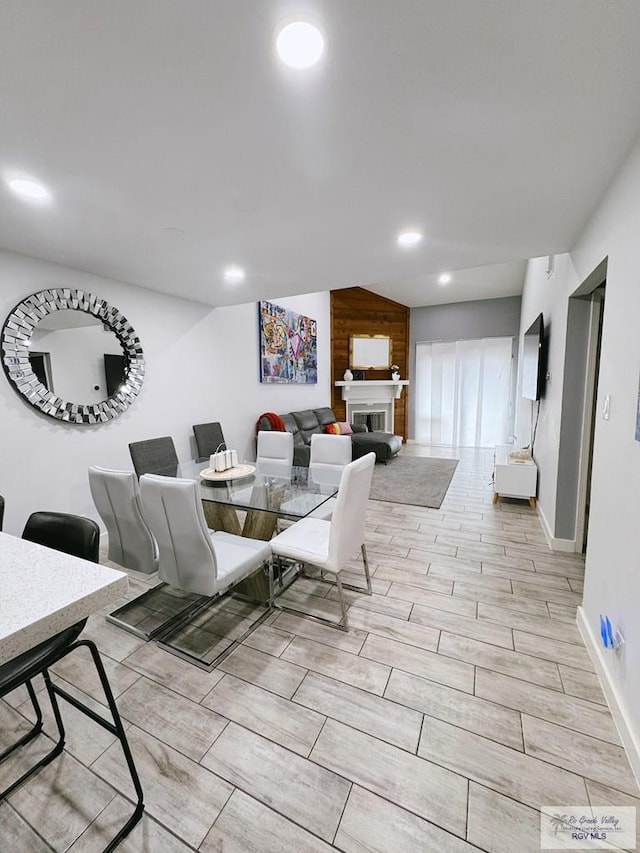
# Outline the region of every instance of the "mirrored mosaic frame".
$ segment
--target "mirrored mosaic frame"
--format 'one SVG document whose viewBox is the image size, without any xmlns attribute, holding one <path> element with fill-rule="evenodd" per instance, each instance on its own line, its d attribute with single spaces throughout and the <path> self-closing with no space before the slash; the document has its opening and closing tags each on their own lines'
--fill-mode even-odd
<svg viewBox="0 0 640 853">
<path fill-rule="evenodd" d="M 125 412 L 141 390 L 145 369 L 143 350 L 136 332 L 124 316 L 109 303 L 84 290 L 67 288 L 52 288 L 32 294 L 17 305 L 9 315 L 3 326 L 1 344 L 3 368 L 12 387 L 32 405 L 46 415 L 61 421 L 81 425 L 102 424 Z M 49 390 L 38 380 L 30 364 L 29 355 L 32 336 L 39 322 L 45 317 L 57 311 L 67 309 L 83 311 L 94 316 L 114 333 L 122 346 L 127 363 L 123 382 L 115 393 L 108 398 L 95 404 L 79 404 L 64 400 Z"/>
</svg>

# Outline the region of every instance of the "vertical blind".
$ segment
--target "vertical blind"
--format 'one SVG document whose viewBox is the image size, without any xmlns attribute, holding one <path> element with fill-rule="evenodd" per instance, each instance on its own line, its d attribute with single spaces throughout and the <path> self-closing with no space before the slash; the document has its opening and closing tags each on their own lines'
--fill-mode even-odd
<svg viewBox="0 0 640 853">
<path fill-rule="evenodd" d="M 457 446 L 490 446 L 507 443 L 511 421 L 512 358 L 513 337 L 418 343 L 416 349 L 416 439 L 420 442 Z"/>
</svg>

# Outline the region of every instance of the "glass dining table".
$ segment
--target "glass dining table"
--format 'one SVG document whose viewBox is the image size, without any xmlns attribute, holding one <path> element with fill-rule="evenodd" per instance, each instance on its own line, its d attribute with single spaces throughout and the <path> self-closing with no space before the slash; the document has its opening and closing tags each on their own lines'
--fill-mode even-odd
<svg viewBox="0 0 640 853">
<path fill-rule="evenodd" d="M 107 617 L 109 621 L 145 639 L 153 639 L 163 648 L 206 669 L 234 648 L 270 614 L 263 609 L 269 598 L 268 580 L 265 571 L 259 570 L 235 586 L 232 591 L 200 612 L 198 608 L 203 597 L 182 591 L 162 583 L 123 605 Z M 206 522 L 210 528 L 248 537 L 267 540 L 273 536 L 278 519 L 299 520 L 323 505 L 337 493 L 341 471 L 310 472 L 309 468 L 246 463 L 234 471 L 211 473 L 206 460 L 184 462 L 169 468 L 160 468 L 150 473 L 197 481 Z M 279 577 L 279 591 L 285 589 L 298 575 L 296 566 L 281 566 Z"/>
<path fill-rule="evenodd" d="M 307 467 L 286 467 L 278 463 L 244 463 L 224 472 L 212 472 L 205 461 L 183 462 L 169 468 L 160 468 L 149 473 L 195 480 L 199 483 L 199 490 L 205 517 L 210 528 L 258 539 L 268 540 L 273 536 L 279 517 L 294 521 L 309 515 L 337 493 L 342 471 L 328 470 L 311 472 Z M 238 511 L 246 513 L 242 521 Z"/>
</svg>

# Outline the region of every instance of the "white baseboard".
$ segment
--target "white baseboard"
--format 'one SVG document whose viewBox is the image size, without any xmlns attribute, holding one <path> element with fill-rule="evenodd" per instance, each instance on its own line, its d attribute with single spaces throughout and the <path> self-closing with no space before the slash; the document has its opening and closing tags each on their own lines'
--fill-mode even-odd
<svg viewBox="0 0 640 853">
<path fill-rule="evenodd" d="M 561 552 L 574 553 L 576 552 L 576 544 L 575 540 L 562 539 L 558 538 L 552 538 L 549 543 L 552 550 Z"/>
<path fill-rule="evenodd" d="M 549 525 L 545 515 L 539 503 L 538 502 L 537 508 L 544 534 L 551 550 L 562 552 L 572 553 L 576 553 L 576 543 L 575 539 L 571 540 L 557 538 L 553 536 Z"/>
<path fill-rule="evenodd" d="M 617 688 L 611 679 L 605 656 L 616 654 L 613 650 L 603 650 L 588 622 L 582 606 L 577 609 L 577 625 L 591 659 L 594 665 L 607 702 L 636 779 L 640 786 L 640 738 L 633 728 Z"/>
</svg>

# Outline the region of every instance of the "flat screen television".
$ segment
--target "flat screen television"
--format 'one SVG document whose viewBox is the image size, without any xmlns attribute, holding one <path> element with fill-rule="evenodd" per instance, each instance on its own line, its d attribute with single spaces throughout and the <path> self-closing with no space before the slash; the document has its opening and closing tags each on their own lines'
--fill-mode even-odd
<svg viewBox="0 0 640 853">
<path fill-rule="evenodd" d="M 541 398 L 544 386 L 544 325 L 542 312 L 526 331 L 524 335 L 522 362 L 522 397 L 536 401 Z"/>
</svg>

